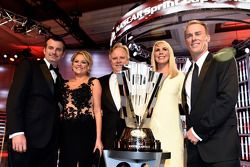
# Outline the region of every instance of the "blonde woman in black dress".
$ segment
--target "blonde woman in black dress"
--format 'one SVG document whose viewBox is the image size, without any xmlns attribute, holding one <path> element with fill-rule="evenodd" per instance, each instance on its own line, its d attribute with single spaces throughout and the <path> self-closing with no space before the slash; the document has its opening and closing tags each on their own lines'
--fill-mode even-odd
<svg viewBox="0 0 250 167">
<path fill-rule="evenodd" d="M 72 69 L 75 74 L 73 78 L 65 82 L 61 89 L 61 94 L 62 100 L 63 110 L 61 114 L 61 127 L 60 148 L 59 167 L 91 167 L 93 160 L 93 152 L 98 148 L 102 154 L 103 145 L 101 139 L 101 128 L 102 123 L 101 116 L 101 87 L 98 79 L 89 77 L 90 72 L 92 64 L 92 58 L 90 54 L 86 51 L 79 51 L 74 54 L 71 59 L 72 63 Z"/>
</svg>

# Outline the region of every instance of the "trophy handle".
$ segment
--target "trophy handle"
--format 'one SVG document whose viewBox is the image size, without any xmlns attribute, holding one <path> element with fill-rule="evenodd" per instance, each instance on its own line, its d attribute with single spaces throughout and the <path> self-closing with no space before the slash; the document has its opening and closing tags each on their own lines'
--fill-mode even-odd
<svg viewBox="0 0 250 167">
<path fill-rule="evenodd" d="M 146 120 L 146 118 L 151 118 L 151 117 L 153 113 L 153 107 L 155 104 L 153 103 L 155 103 L 154 99 L 157 97 L 158 91 L 160 87 L 161 84 L 162 86 L 162 83 L 165 78 L 164 78 L 162 73 L 159 73 L 159 76 L 155 86 L 155 89 L 153 91 L 152 96 L 151 96 L 145 112 L 144 112 L 141 123 L 139 127 L 142 128 L 144 123 L 144 120 Z"/>
<path fill-rule="evenodd" d="M 136 127 L 136 126 L 138 123 L 138 119 L 136 119 L 136 117 L 132 103 L 131 97 L 129 95 L 129 90 L 128 85 L 126 79 L 125 72 L 130 72 L 127 70 L 125 70 L 118 74 L 117 79 L 118 79 L 119 89 L 121 97 L 122 109 L 122 115 L 124 116 L 126 124 L 126 126 L 129 126 Z M 129 107 L 129 110 L 126 108 Z M 126 112 L 131 111 L 128 113 Z M 134 124 L 133 126 L 131 125 Z M 128 107 L 127 105 L 128 103 Z"/>
</svg>

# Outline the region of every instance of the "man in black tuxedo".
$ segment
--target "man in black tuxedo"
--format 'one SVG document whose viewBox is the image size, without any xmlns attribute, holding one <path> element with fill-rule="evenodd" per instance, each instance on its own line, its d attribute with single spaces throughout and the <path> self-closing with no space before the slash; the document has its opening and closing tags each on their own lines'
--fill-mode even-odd
<svg viewBox="0 0 250 167">
<path fill-rule="evenodd" d="M 9 158 L 8 162 L 10 167 L 57 167 L 57 154 L 58 150 L 57 143 L 58 136 L 57 135 L 58 129 L 59 113 L 60 111 L 56 95 L 56 90 L 58 83 L 62 78 L 56 69 L 54 69 L 59 61 L 64 55 L 65 46 L 63 40 L 57 37 L 49 37 L 46 41 L 46 45 L 43 51 L 45 56 L 43 60 L 37 61 L 24 60 L 17 66 L 7 100 L 7 133 L 9 140 L 8 152 Z"/>
<path fill-rule="evenodd" d="M 116 43 L 113 48 L 112 47 L 109 54 L 109 58 L 111 65 L 112 69 L 112 73 L 106 75 L 99 78 L 102 88 L 102 109 L 103 113 L 102 130 L 102 139 L 104 147 L 104 149 L 113 149 L 114 147 L 114 141 L 120 137 L 125 127 L 125 120 L 120 117 L 120 113 L 119 111 L 121 107 L 120 95 L 118 87 L 118 81 L 117 83 L 116 73 L 120 72 L 121 71 L 124 64 L 128 64 L 129 58 L 129 52 L 127 46 L 120 43 Z"/>
<path fill-rule="evenodd" d="M 111 65 L 112 69 L 112 73 L 106 75 L 99 78 L 102 88 L 102 96 L 101 98 L 102 102 L 101 102 L 103 114 L 102 125 L 102 140 L 104 147 L 104 149 L 113 149 L 114 147 L 114 141 L 118 139 L 121 135 L 126 125 L 125 124 L 125 120 L 120 117 L 120 113 L 121 105 L 120 96 L 116 74 L 117 73 L 121 71 L 124 64 L 128 64 L 129 58 L 129 52 L 127 46 L 120 43 L 116 43 L 111 49 L 109 54 L 109 58 Z M 102 161 L 101 166 L 103 166 L 104 165 Z"/>
<path fill-rule="evenodd" d="M 188 22 L 184 32 L 186 45 L 191 55 L 193 64 L 187 74 L 184 82 L 182 95 L 183 105 L 187 118 L 187 131 L 186 135 L 187 157 L 187 167 L 240 167 L 239 157 L 240 155 L 240 149 L 239 138 L 237 130 L 237 122 L 235 110 L 235 105 L 237 101 L 238 89 L 238 80 L 237 75 L 236 62 L 233 54 L 228 53 L 214 55 L 208 52 L 208 43 L 210 39 L 207 27 L 203 22 L 196 20 Z M 197 70 L 197 78 L 194 76 Z"/>
</svg>

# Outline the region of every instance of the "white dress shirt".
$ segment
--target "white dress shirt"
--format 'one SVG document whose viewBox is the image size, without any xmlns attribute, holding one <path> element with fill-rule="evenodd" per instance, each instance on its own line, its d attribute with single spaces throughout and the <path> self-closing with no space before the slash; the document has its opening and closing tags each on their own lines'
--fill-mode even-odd
<svg viewBox="0 0 250 167">
<path fill-rule="evenodd" d="M 57 76 L 57 75 L 55 71 L 54 70 L 50 70 L 50 72 L 54 81 L 55 84 Z M 48 68 L 49 70 L 50 68 L 50 64 L 44 57 L 44 60 Z"/>
<path fill-rule="evenodd" d="M 113 73 L 112 75 L 111 73 L 111 76 L 109 80 L 109 85 L 111 93 L 112 96 L 118 111 L 120 110 L 121 106 L 121 99 L 118 85 L 117 74 Z"/>
<path fill-rule="evenodd" d="M 194 64 L 196 63 L 199 68 L 198 75 L 199 75 L 204 62 L 207 57 L 207 55 L 210 53 L 207 51 L 195 62 L 193 61 L 192 69 L 189 73 L 186 80 L 185 84 L 186 98 L 189 110 L 190 113 L 191 111 L 191 88 L 192 76 L 194 68 Z M 193 126 L 191 129 L 196 138 L 197 138 L 201 141 L 203 140 L 197 135 L 193 129 Z"/>
</svg>

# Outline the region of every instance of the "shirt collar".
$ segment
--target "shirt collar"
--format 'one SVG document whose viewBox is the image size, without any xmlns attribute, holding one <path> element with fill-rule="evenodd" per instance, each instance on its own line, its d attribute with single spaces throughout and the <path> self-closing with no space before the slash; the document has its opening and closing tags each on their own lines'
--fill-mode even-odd
<svg viewBox="0 0 250 167">
<path fill-rule="evenodd" d="M 203 64 L 209 53 L 209 51 L 206 51 L 206 52 L 202 54 L 200 58 L 195 62 L 193 63 L 196 63 L 198 66 L 199 68 L 199 72 Z"/>
<path fill-rule="evenodd" d="M 116 80 L 117 78 L 117 74 L 116 73 L 112 73 L 110 78 L 112 79 L 110 80 Z"/>
<path fill-rule="evenodd" d="M 46 58 L 44 58 L 44 60 L 48 68 L 50 67 L 50 64 Z"/>
</svg>

